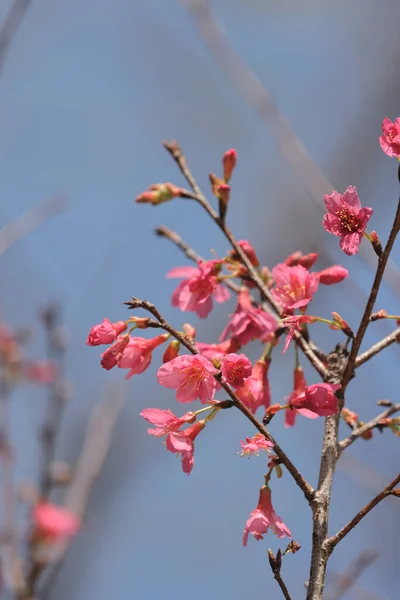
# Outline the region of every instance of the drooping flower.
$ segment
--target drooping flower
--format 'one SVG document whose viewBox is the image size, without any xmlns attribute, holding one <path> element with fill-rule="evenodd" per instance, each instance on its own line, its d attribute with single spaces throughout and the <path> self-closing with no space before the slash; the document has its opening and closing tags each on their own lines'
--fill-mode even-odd
<svg viewBox="0 0 400 600">
<path fill-rule="evenodd" d="M 130 336 L 127 334 L 123 335 L 120 335 L 112 345 L 108 348 L 105 351 L 101 356 L 101 365 L 104 369 L 109 370 L 116 366 L 130 340 Z"/>
<path fill-rule="evenodd" d="M 286 399 L 286 403 L 290 405 L 285 411 L 285 418 L 284 423 L 285 427 L 291 427 L 295 425 L 297 413 L 305 417 L 313 419 L 318 418 L 318 415 L 305 408 L 296 409 L 292 407 L 293 403 L 297 397 L 303 395 L 307 387 L 303 369 L 299 364 L 294 370 L 294 381 L 293 390 L 289 397 Z"/>
<path fill-rule="evenodd" d="M 142 411 L 140 415 L 150 423 L 156 426 L 155 428 L 149 428 L 148 433 L 157 437 L 161 437 L 167 435 L 172 432 L 179 430 L 182 425 L 186 423 L 192 423 L 195 421 L 196 417 L 195 413 L 191 412 L 187 412 L 181 417 L 177 417 L 169 410 L 163 410 L 155 408 L 149 408 Z"/>
<path fill-rule="evenodd" d="M 76 534 L 81 527 L 81 520 L 77 516 L 67 509 L 47 502 L 41 501 L 33 508 L 32 516 L 34 525 L 38 533 L 44 537 L 52 540 L 60 538 L 70 537 Z"/>
<path fill-rule="evenodd" d="M 219 372 L 209 360 L 200 355 L 182 355 L 166 363 L 159 368 L 157 375 L 158 384 L 171 389 L 176 389 L 176 397 L 179 402 L 190 402 L 199 398 L 202 403 L 206 403 L 213 399 L 217 386 L 217 382 L 214 376 Z"/>
<path fill-rule="evenodd" d="M 28 361 L 24 362 L 23 367 L 23 376 L 25 380 L 36 383 L 43 384 L 48 384 L 54 382 L 57 377 L 57 365 L 50 361 L 42 360 L 44 361 Z"/>
<path fill-rule="evenodd" d="M 204 429 L 206 422 L 204 419 L 196 422 L 185 430 L 173 432 L 168 434 L 166 440 L 166 446 L 167 450 L 173 453 L 181 455 L 182 467 L 183 472 L 189 475 L 194 465 L 194 441 L 199 433 Z"/>
<path fill-rule="evenodd" d="M 251 341 L 257 339 L 264 343 L 272 339 L 273 335 L 277 328 L 277 322 L 274 317 L 260 308 L 256 308 L 252 305 L 249 292 L 247 288 L 242 288 L 238 296 L 238 305 L 228 324 L 220 336 L 220 340 L 223 341 L 230 337 L 236 338 L 242 347 Z"/>
<path fill-rule="evenodd" d="M 324 200 L 326 207 L 328 211 L 325 215 L 322 222 L 327 231 L 341 238 L 340 241 L 340 248 L 348 255 L 353 255 L 357 253 L 365 231 L 368 222 L 373 212 L 372 208 L 368 207 L 361 207 L 361 203 L 355 186 L 348 186 L 343 195 L 336 191 L 329 195 L 325 195 Z"/>
<path fill-rule="evenodd" d="M 196 346 L 200 354 L 206 358 L 210 360 L 216 359 L 221 362 L 226 354 L 237 351 L 240 347 L 238 340 L 234 338 L 230 338 L 225 341 L 220 343 L 214 344 L 208 344 L 196 341 Z"/>
<path fill-rule="evenodd" d="M 259 502 L 255 510 L 252 512 L 247 520 L 243 536 L 243 546 L 247 545 L 249 533 L 251 533 L 255 538 L 257 540 L 263 539 L 263 535 L 267 533 L 270 528 L 278 538 L 292 537 L 290 531 L 282 520 L 274 511 L 271 500 L 271 489 L 265 484 L 260 490 Z"/>
<path fill-rule="evenodd" d="M 232 174 L 237 162 L 237 153 L 235 149 L 231 148 L 224 153 L 223 158 L 223 164 L 224 178 L 227 183 L 231 178 Z"/>
<path fill-rule="evenodd" d="M 319 282 L 324 285 L 331 285 L 336 284 L 342 281 L 347 278 L 349 274 L 348 270 L 343 267 L 339 265 L 334 265 L 323 270 L 318 273 Z"/>
<path fill-rule="evenodd" d="M 272 290 L 273 295 L 285 310 L 293 310 L 297 308 L 305 308 L 311 300 L 318 287 L 318 275 L 315 273 L 311 273 L 301 265 L 290 267 L 281 262 L 272 269 L 273 277 L 275 282 L 275 286 Z"/>
<path fill-rule="evenodd" d="M 240 400 L 255 414 L 258 408 L 262 406 L 268 408 L 271 402 L 269 381 L 268 378 L 268 372 L 271 360 L 259 360 L 253 365 L 252 375 L 245 380 L 243 386 L 237 389 L 236 393 Z"/>
<path fill-rule="evenodd" d="M 87 340 L 86 344 L 90 346 L 95 346 L 105 344 L 109 344 L 115 341 L 116 338 L 127 329 L 127 325 L 125 321 L 120 321 L 113 323 L 108 319 L 104 318 L 102 322 L 94 326 L 90 331 Z"/>
<path fill-rule="evenodd" d="M 246 437 L 246 442 L 240 441 L 241 449 L 240 455 L 249 457 L 254 455 L 259 457 L 260 451 L 269 452 L 273 447 L 273 443 L 266 439 L 264 435 L 260 433 L 256 433 L 252 438 Z"/>
<path fill-rule="evenodd" d="M 284 263 L 288 266 L 295 266 L 300 265 L 309 270 L 314 264 L 318 258 L 318 253 L 310 253 L 305 255 L 300 251 L 296 251 L 290 255 L 285 259 Z"/>
<path fill-rule="evenodd" d="M 304 315 L 292 315 L 294 316 L 289 316 L 282 319 L 281 322 L 284 327 L 288 327 L 289 329 L 284 345 L 282 355 L 286 352 L 294 336 L 296 330 L 301 332 L 301 325 L 306 323 L 310 324 L 316 322 L 316 317 L 312 316 Z"/>
<path fill-rule="evenodd" d="M 228 353 L 223 359 L 221 369 L 224 381 L 236 388 L 238 387 L 242 387 L 245 379 L 251 376 L 252 372 L 252 365 L 249 359 L 243 354 Z"/>
<path fill-rule="evenodd" d="M 213 297 L 217 303 L 222 303 L 228 300 L 230 295 L 228 289 L 218 282 L 217 274 L 221 271 L 222 264 L 222 260 L 211 260 L 209 261 L 198 261 L 198 268 L 188 266 L 175 268 L 169 271 L 166 276 L 170 278 L 177 277 L 179 278 L 184 277 L 172 295 L 172 305 L 178 307 L 183 311 L 195 312 L 201 318 L 206 318 L 213 307 Z"/>
<path fill-rule="evenodd" d="M 293 408 L 300 409 L 307 409 L 320 416 L 331 416 L 338 412 L 338 400 L 334 392 L 341 388 L 340 384 L 319 383 L 321 384 L 314 384 L 305 388 L 304 392 L 290 399 L 290 404 Z"/>
<path fill-rule="evenodd" d="M 162 334 L 154 338 L 149 339 L 138 337 L 136 338 L 130 337 L 129 341 L 121 356 L 118 358 L 118 367 L 124 369 L 130 369 L 125 379 L 130 379 L 133 375 L 142 373 L 147 369 L 151 362 L 152 358 L 152 353 L 154 349 L 165 342 L 169 338 L 169 334 Z"/>
<path fill-rule="evenodd" d="M 382 123 L 382 134 L 379 139 L 380 145 L 384 153 L 390 157 L 400 157 L 400 117 L 396 118 L 394 123 L 387 117 L 385 117 Z"/>
</svg>

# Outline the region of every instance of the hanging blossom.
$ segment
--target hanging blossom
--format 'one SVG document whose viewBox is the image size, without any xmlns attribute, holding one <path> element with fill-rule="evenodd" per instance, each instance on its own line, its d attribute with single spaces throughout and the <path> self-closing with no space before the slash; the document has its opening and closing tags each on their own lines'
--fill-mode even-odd
<svg viewBox="0 0 400 600">
<path fill-rule="evenodd" d="M 251 341 L 257 339 L 264 343 L 272 339 L 273 335 L 277 328 L 277 321 L 273 316 L 259 308 L 255 308 L 251 303 L 249 290 L 246 288 L 242 288 L 238 296 L 238 304 L 235 312 L 220 337 L 220 341 L 223 341 L 230 337 L 236 338 L 242 347 Z"/>
<path fill-rule="evenodd" d="M 102 322 L 92 327 L 89 333 L 86 344 L 89 346 L 95 346 L 105 344 L 109 344 L 115 341 L 116 338 L 127 329 L 127 323 L 123 321 L 120 321 L 113 323 L 108 319 L 104 318 Z"/>
<path fill-rule="evenodd" d="M 299 308 L 304 309 L 308 304 L 317 290 L 319 281 L 317 273 L 310 273 L 307 269 L 300 265 L 291 267 L 281 262 L 272 269 L 273 276 L 275 283 L 275 287 L 271 290 L 274 296 L 284 309 L 285 311 Z"/>
<path fill-rule="evenodd" d="M 328 211 L 325 215 L 322 222 L 325 229 L 336 236 L 340 237 L 340 248 L 348 255 L 353 255 L 357 253 L 365 231 L 368 222 L 373 212 L 372 208 L 368 207 L 361 207 L 361 203 L 355 186 L 348 186 L 343 195 L 336 191 L 329 195 L 325 195 L 324 200 L 326 207 Z"/>
<path fill-rule="evenodd" d="M 166 446 L 167 450 L 173 453 L 181 455 L 182 467 L 183 472 L 189 475 L 193 468 L 194 464 L 194 441 L 199 433 L 204 429 L 206 422 L 204 419 L 196 422 L 185 430 L 169 433 L 166 439 Z"/>
<path fill-rule="evenodd" d="M 395 157 L 400 158 L 400 117 L 396 119 L 394 123 L 387 117 L 385 117 L 382 124 L 382 134 L 379 139 L 380 145 L 384 153 L 390 157 Z"/>
<path fill-rule="evenodd" d="M 253 366 L 252 375 L 245 380 L 243 386 L 237 389 L 236 393 L 239 398 L 254 415 L 258 408 L 262 406 L 269 408 L 271 401 L 269 380 L 268 379 L 268 372 L 271 361 L 269 359 L 257 361 Z"/>
<path fill-rule="evenodd" d="M 247 545 L 249 533 L 251 533 L 255 538 L 257 540 L 263 539 L 263 535 L 267 533 L 270 528 L 278 538 L 292 537 L 290 531 L 282 520 L 274 511 L 271 500 L 271 491 L 267 484 L 260 488 L 259 502 L 255 510 L 252 512 L 247 520 L 243 536 L 243 546 Z"/>
<path fill-rule="evenodd" d="M 239 341 L 235 338 L 230 338 L 225 341 L 220 343 L 214 344 L 209 344 L 196 341 L 196 346 L 200 354 L 206 358 L 210 360 L 219 360 L 221 363 L 223 359 L 227 354 L 236 352 L 240 347 Z"/>
<path fill-rule="evenodd" d="M 284 423 L 285 427 L 291 427 L 295 425 L 296 417 L 298 413 L 305 417 L 313 419 L 318 418 L 318 415 L 311 411 L 305 408 L 296 409 L 292 407 L 293 402 L 295 402 L 296 398 L 305 392 L 307 385 L 302 367 L 299 364 L 294 370 L 294 384 L 292 392 L 285 402 L 289 407 L 285 411 L 285 418 Z"/>
<path fill-rule="evenodd" d="M 169 334 L 163 334 L 151 339 L 137 337 L 137 338 L 130 337 L 129 341 L 118 360 L 118 367 L 124 369 L 130 369 L 125 379 L 130 379 L 133 375 L 142 373 L 147 369 L 151 362 L 152 358 L 152 353 L 154 349 L 165 342 L 170 337 Z"/>
<path fill-rule="evenodd" d="M 337 413 L 338 409 L 338 400 L 334 393 L 342 386 L 339 384 L 319 383 L 321 384 L 314 384 L 305 388 L 304 392 L 291 398 L 290 401 L 290 407 L 298 409 L 307 409 L 319 416 L 331 416 Z"/>
<path fill-rule="evenodd" d="M 289 346 L 293 339 L 296 330 L 301 332 L 301 326 L 304 324 L 310 324 L 316 322 L 316 317 L 312 316 L 304 315 L 295 315 L 286 317 L 281 320 L 282 326 L 287 327 L 289 330 L 285 341 L 283 350 L 282 355 L 286 352 Z"/>
<path fill-rule="evenodd" d="M 260 433 L 256 433 L 252 438 L 246 437 L 246 442 L 240 441 L 241 448 L 240 455 L 249 457 L 254 455 L 259 457 L 260 451 L 269 452 L 273 447 L 273 443 L 266 439 L 264 435 Z"/>
<path fill-rule="evenodd" d="M 118 363 L 122 356 L 125 349 L 129 343 L 131 337 L 127 334 L 123 335 L 120 335 L 112 345 L 108 348 L 105 351 L 101 356 L 101 365 L 104 369 L 109 370 L 115 367 Z"/>
<path fill-rule="evenodd" d="M 160 367 L 157 373 L 157 379 L 159 384 L 167 388 L 176 389 L 176 399 L 180 402 L 190 402 L 199 398 L 203 405 L 213 399 L 217 386 L 217 382 L 214 376 L 219 372 L 208 359 L 200 355 L 182 355 L 166 363 Z"/>
<path fill-rule="evenodd" d="M 227 383 L 236 388 L 244 386 L 244 380 L 252 375 L 252 365 L 249 359 L 243 354 L 238 355 L 234 353 L 229 353 L 223 359 L 221 369 L 223 380 Z"/>
<path fill-rule="evenodd" d="M 166 276 L 169 278 L 184 278 L 173 293 L 172 298 L 172 305 L 179 308 L 183 311 L 194 312 L 201 318 L 206 318 L 213 307 L 213 297 L 217 303 L 223 303 L 227 301 L 230 295 L 228 290 L 218 280 L 217 275 L 221 270 L 223 261 L 219 260 L 212 260 L 208 261 L 198 261 L 198 267 L 178 267 L 169 271 Z"/>
<path fill-rule="evenodd" d="M 77 516 L 67 509 L 44 501 L 35 505 L 32 512 L 33 523 L 37 534 L 51 540 L 62 538 L 70 537 L 76 534 L 81 527 L 81 521 Z"/>
<path fill-rule="evenodd" d="M 179 430 L 184 423 L 192 423 L 195 421 L 196 417 L 195 413 L 189 412 L 185 413 L 182 417 L 178 417 L 169 410 L 164 410 L 156 408 L 148 408 L 150 409 L 145 409 L 139 414 L 156 428 L 148 428 L 148 433 L 157 437 L 161 437 L 167 435 L 172 432 Z"/>
</svg>

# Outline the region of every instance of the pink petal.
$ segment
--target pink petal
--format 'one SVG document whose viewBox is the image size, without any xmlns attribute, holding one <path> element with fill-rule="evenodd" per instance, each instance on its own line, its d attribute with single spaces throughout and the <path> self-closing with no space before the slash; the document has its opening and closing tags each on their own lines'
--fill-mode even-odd
<svg viewBox="0 0 400 600">
<path fill-rule="evenodd" d="M 165 277 L 168 278 L 188 278 L 193 277 L 193 276 L 198 274 L 198 270 L 196 267 L 188 266 L 183 266 L 181 267 L 176 267 L 171 269 L 166 273 Z"/>
</svg>

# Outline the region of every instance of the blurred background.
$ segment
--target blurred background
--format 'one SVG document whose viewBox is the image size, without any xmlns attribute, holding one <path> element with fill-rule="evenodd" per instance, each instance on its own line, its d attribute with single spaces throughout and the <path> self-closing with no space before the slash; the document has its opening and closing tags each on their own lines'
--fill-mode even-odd
<svg viewBox="0 0 400 600">
<path fill-rule="evenodd" d="M 179 142 L 200 185 L 208 193 L 208 171 L 218 172 L 223 151 L 235 146 L 240 157 L 233 181 L 228 223 L 237 237 L 251 240 L 262 262 L 272 266 L 297 249 L 320 252 L 317 270 L 339 262 L 351 271 L 351 279 L 333 288 L 321 288 L 313 302 L 313 314 L 327 316 L 335 309 L 356 329 L 373 275 L 374 256 L 366 246 L 360 256 L 350 259 L 340 252 L 337 238 L 327 235 L 321 226 L 323 194 L 356 184 L 363 203 L 374 208 L 372 226 L 385 241 L 398 198 L 397 165 L 383 154 L 378 143 L 382 118 L 399 116 L 399 0 L 302 0 L 137 1 L 133 0 L 0 0 L 0 14 L 0 221 L 3 227 L 51 197 L 65 198 L 65 207 L 1 255 L 2 284 L 0 291 L 1 318 L 13 328 L 28 326 L 37 332 L 27 351 L 34 358 L 45 353 L 37 312 L 48 301 L 60 302 L 68 331 L 67 376 L 73 387 L 57 448 L 57 458 L 73 463 L 79 454 L 90 413 L 110 383 L 123 387 L 126 399 L 105 464 L 91 495 L 82 532 L 75 540 L 46 597 L 59 600 L 96 600 L 144 598 L 238 599 L 254 595 L 278 599 L 281 593 L 269 570 L 267 550 L 286 546 L 272 535 L 243 549 L 241 537 L 248 514 L 255 507 L 266 466 L 265 457 L 247 461 L 237 455 L 240 440 L 254 432 L 241 415 L 228 410 L 211 423 L 197 441 L 194 471 L 186 478 L 179 463 L 150 435 L 139 413 L 144 407 L 176 408 L 173 391 L 158 387 L 154 378 L 160 356 L 143 376 L 124 382 L 125 371 L 103 372 L 98 361 L 101 350 L 85 346 L 88 330 L 106 316 L 113 321 L 129 318 L 123 303 L 133 295 L 152 300 L 177 328 L 187 319 L 197 327 L 199 341 L 215 342 L 236 302 L 216 307 L 206 322 L 171 308 L 170 297 L 176 282 L 164 278 L 168 268 L 188 263 L 174 246 L 153 236 L 154 227 L 162 223 L 178 231 L 203 256 L 227 252 L 227 241 L 193 202 L 178 200 L 156 208 L 132 204 L 135 196 L 153 182 L 184 183 L 160 141 L 173 138 Z M 342 542 L 329 562 L 328 594 L 338 599 L 335 581 L 363 551 L 371 551 L 374 559 L 343 598 L 379 600 L 398 598 L 399 524 L 396 500 L 388 499 Z M 334 533 L 398 473 L 398 440 L 388 431 L 368 442 L 358 440 L 341 460 L 335 481 L 330 532 Z M 309 565 L 311 518 L 300 492 L 287 474 L 273 485 L 273 504 L 303 548 L 285 559 L 282 573 L 294 600 L 304 598 Z M 23 386 L 13 398 L 11 419 L 17 481 L 36 481 L 39 463 L 36 432 L 45 412 L 45 395 L 41 389 Z M 366 420 L 376 415 L 378 399 L 398 400 L 399 348 L 395 345 L 359 371 L 349 390 L 348 406 Z M 280 414 L 271 425 L 272 432 L 310 482 L 315 484 L 324 421 L 298 418 L 295 428 L 284 429 Z M 271 370 L 272 399 L 279 403 L 292 389 L 293 351 L 282 357 L 277 351 Z M 400 287 L 397 266 L 393 264 L 376 306 L 398 315 Z M 316 342 L 329 351 L 341 336 L 317 324 L 313 329 Z M 391 323 L 379 322 L 371 325 L 364 348 L 392 331 Z M 394 263 L 400 261 L 398 246 L 392 254 Z M 309 384 L 316 377 L 306 368 Z"/>
</svg>

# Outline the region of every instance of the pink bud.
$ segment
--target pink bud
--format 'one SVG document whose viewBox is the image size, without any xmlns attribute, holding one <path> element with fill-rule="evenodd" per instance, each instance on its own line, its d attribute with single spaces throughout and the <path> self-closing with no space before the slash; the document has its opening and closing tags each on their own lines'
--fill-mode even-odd
<svg viewBox="0 0 400 600">
<path fill-rule="evenodd" d="M 336 265 L 329 267 L 318 273 L 320 283 L 326 285 L 330 285 L 338 283 L 345 279 L 349 274 L 348 270 L 343 267 L 339 265 Z"/>
<path fill-rule="evenodd" d="M 112 343 L 121 333 L 127 329 L 127 325 L 125 321 L 120 321 L 113 323 L 108 319 L 106 317 L 101 323 L 96 325 L 90 330 L 89 335 L 87 339 L 87 345 L 91 346 L 95 346 L 99 345 Z"/>
<path fill-rule="evenodd" d="M 140 194 L 136 198 L 136 203 L 149 203 L 153 205 L 157 205 L 170 200 L 181 195 L 183 189 L 171 183 L 152 184 L 146 191 Z"/>
<path fill-rule="evenodd" d="M 296 251 L 287 257 L 284 263 L 289 266 L 295 266 L 300 265 L 307 269 L 310 269 L 316 261 L 318 257 L 318 253 L 310 253 L 305 255 L 300 251 Z"/>
<path fill-rule="evenodd" d="M 113 345 L 106 349 L 104 353 L 101 356 L 101 365 L 104 369 L 109 370 L 116 366 L 124 351 L 129 342 L 130 336 L 128 334 L 119 336 Z"/>
<path fill-rule="evenodd" d="M 237 162 L 237 153 L 235 149 L 232 148 L 225 152 L 223 158 L 223 162 L 224 178 L 227 183 L 231 178 L 232 174 Z"/>
<path fill-rule="evenodd" d="M 172 360 L 178 356 L 179 354 L 180 346 L 180 342 L 177 340 L 172 340 L 165 351 L 163 355 L 162 360 L 163 364 L 168 362 Z"/>
<path fill-rule="evenodd" d="M 183 326 L 183 332 L 187 338 L 194 339 L 195 339 L 196 335 L 196 330 L 191 324 L 187 323 L 186 322 Z"/>
<path fill-rule="evenodd" d="M 241 248 L 254 267 L 258 267 L 260 263 L 255 251 L 252 245 L 246 240 L 239 240 L 237 243 Z M 239 260 L 239 257 L 235 250 L 230 251 L 230 256 L 235 260 Z"/>
<path fill-rule="evenodd" d="M 386 318 L 388 314 L 386 310 L 384 309 L 382 309 L 372 314 L 371 315 L 370 320 L 373 321 Z"/>
</svg>

